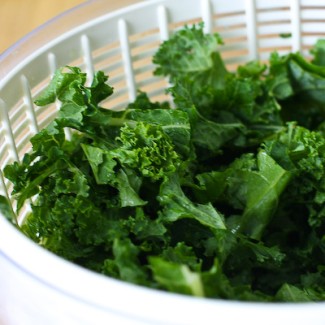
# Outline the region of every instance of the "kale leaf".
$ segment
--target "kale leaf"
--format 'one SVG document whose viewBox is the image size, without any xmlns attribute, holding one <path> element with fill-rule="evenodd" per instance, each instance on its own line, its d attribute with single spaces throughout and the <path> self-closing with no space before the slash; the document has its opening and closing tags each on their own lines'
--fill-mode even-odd
<svg viewBox="0 0 325 325">
<path fill-rule="evenodd" d="M 97 71 L 89 87 L 86 74 L 76 67 L 67 67 L 57 70 L 48 86 L 34 102 L 42 107 L 58 101 L 61 108 L 56 119 L 31 139 L 32 151 L 25 154 L 21 162 L 14 162 L 4 168 L 4 175 L 13 185 L 12 197 L 16 202 L 14 212 L 6 198 L 0 196 L 0 209 L 5 216 L 13 222 L 26 202 L 31 202 L 31 212 L 20 226 L 20 230 L 40 245 L 70 261 L 108 276 L 156 289 L 203 297 L 266 302 L 282 301 L 301 302 L 325 300 L 325 125 L 323 121 L 325 114 L 325 43 L 321 39 L 311 51 L 314 57 L 310 62 L 299 53 L 284 54 L 272 53 L 268 65 L 253 61 L 228 72 L 222 57 L 222 40 L 218 34 L 205 34 L 201 23 L 177 31 L 161 45 L 153 58 L 156 75 L 168 78 L 171 85 L 167 91 L 173 97 L 173 106 L 166 102 L 153 102 L 146 93 L 139 91 L 136 100 L 120 111 L 104 108 L 99 104 L 114 92 L 103 72 Z M 66 137 L 66 128 L 71 129 L 71 138 Z"/>
</svg>

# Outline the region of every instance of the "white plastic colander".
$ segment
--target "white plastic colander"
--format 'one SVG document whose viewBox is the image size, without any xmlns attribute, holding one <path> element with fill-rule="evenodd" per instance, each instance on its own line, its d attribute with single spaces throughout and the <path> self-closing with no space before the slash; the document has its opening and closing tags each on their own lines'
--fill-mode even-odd
<svg viewBox="0 0 325 325">
<path fill-rule="evenodd" d="M 150 0 L 113 12 L 107 12 L 107 3 L 112 0 L 98 0 L 88 2 L 46 24 L 29 35 L 0 56 L 0 194 L 9 197 L 10 189 L 1 172 L 5 165 L 21 158 L 30 149 L 29 138 L 53 119 L 57 111 L 55 104 L 42 109 L 33 106 L 33 100 L 47 84 L 56 68 L 67 65 L 78 65 L 91 76 L 96 70 L 102 70 L 110 76 L 110 83 L 115 89 L 115 94 L 110 101 L 110 107 L 121 108 L 136 97 L 137 88 L 146 91 L 153 100 L 163 99 L 166 81 L 152 76 L 153 67 L 150 59 L 162 40 L 167 39 L 175 30 L 193 22 L 204 21 L 206 32 L 219 32 L 226 44 L 220 49 L 229 69 L 234 69 L 237 65 L 253 59 L 267 60 L 273 50 L 283 53 L 300 50 L 308 57 L 310 47 L 320 38 L 325 37 L 325 0 Z M 46 251 L 24 236 L 0 214 L 0 324 L 8 325 L 109 324 L 167 324 L 260 324 L 325 324 L 325 303 L 298 304 L 252 303 L 203 299 L 161 292 L 111 279 L 74 265 Z M 282 38 L 281 34 L 291 34 L 291 38 Z"/>
</svg>

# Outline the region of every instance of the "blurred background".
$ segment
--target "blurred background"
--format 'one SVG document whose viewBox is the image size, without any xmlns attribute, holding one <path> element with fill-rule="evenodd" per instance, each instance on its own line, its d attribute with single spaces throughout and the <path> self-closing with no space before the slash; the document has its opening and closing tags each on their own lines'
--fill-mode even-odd
<svg viewBox="0 0 325 325">
<path fill-rule="evenodd" d="M 0 54 L 28 33 L 57 15 L 63 13 L 63 12 L 87 1 L 93 1 L 91 0 L 0 0 Z M 113 10 L 139 1 L 141 0 L 100 0 L 102 1 L 106 1 L 108 6 Z"/>
</svg>

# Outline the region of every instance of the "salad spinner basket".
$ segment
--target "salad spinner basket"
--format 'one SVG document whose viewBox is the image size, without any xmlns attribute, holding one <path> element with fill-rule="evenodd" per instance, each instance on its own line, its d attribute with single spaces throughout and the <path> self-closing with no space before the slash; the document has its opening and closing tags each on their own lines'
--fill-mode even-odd
<svg viewBox="0 0 325 325">
<path fill-rule="evenodd" d="M 55 104 L 42 108 L 35 107 L 33 103 L 35 98 L 47 85 L 56 68 L 67 65 L 78 66 L 90 76 L 100 69 L 110 76 L 110 84 L 116 89 L 109 105 L 118 109 L 126 106 L 128 102 L 134 100 L 138 89 L 145 91 L 154 100 L 166 99 L 165 90 L 167 83 L 163 78 L 152 77 L 154 66 L 151 60 L 160 43 L 185 25 L 204 21 L 205 32 L 218 32 L 226 43 L 220 50 L 229 70 L 252 59 L 267 60 L 272 51 L 276 50 L 281 54 L 298 50 L 308 57 L 310 47 L 320 38 L 325 37 L 325 0 L 154 0 L 146 1 L 109 13 L 106 6 L 110 0 L 98 0 L 85 3 L 51 21 L 27 36 L 0 56 L 0 194 L 9 198 L 11 189 L 2 172 L 5 165 L 21 158 L 31 148 L 29 141 L 32 136 L 52 121 L 58 109 Z M 256 303 L 203 299 L 162 292 L 126 283 L 97 274 L 68 262 L 43 249 L 19 232 L 4 216 L 0 215 L 0 324 L 30 325 L 47 324 L 114 324 L 167 324 L 255 324 L 325 324 L 325 303 L 296 304 Z M 26 207 L 21 217 L 29 211 Z"/>
</svg>

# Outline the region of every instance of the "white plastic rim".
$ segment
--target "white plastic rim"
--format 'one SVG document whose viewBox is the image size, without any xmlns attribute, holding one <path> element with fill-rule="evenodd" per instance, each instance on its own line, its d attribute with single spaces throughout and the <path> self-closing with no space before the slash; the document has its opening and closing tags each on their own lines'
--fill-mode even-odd
<svg viewBox="0 0 325 325">
<path fill-rule="evenodd" d="M 0 170 L 9 162 L 20 159 L 29 147 L 29 140 L 32 135 L 47 124 L 55 116 L 56 106 L 50 107 L 43 111 L 33 107 L 33 98 L 42 90 L 57 67 L 75 64 L 91 74 L 100 69 L 111 75 L 111 80 L 118 91 L 113 100 L 116 107 L 121 107 L 134 98 L 138 88 L 147 90 L 153 97 L 161 98 L 166 81 L 153 79 L 151 73 L 153 69 L 150 59 L 152 54 L 162 40 L 167 39 L 174 29 L 182 27 L 186 23 L 204 20 L 206 32 L 218 31 L 227 43 L 221 50 L 227 63 L 230 68 L 252 59 L 266 60 L 270 52 L 276 49 L 281 52 L 300 50 L 307 55 L 310 47 L 319 37 L 325 37 L 325 4 L 323 0 L 234 0 L 157 0 L 147 1 L 113 12 L 105 11 L 105 0 L 88 2 L 46 24 L 22 40 L 0 56 Z M 325 324 L 325 303 L 292 304 L 266 303 L 253 303 L 197 298 L 162 292 L 122 282 L 84 269 L 66 261 L 41 248 L 23 235 L 0 214 L 0 324 L 121 324 L 232 324 L 236 322 L 243 324 L 287 324 Z M 7 195 L 10 191 L 0 171 L 0 194 Z M 282 38 L 279 34 L 290 34 L 292 38 Z"/>
</svg>

